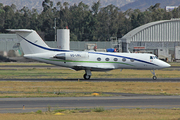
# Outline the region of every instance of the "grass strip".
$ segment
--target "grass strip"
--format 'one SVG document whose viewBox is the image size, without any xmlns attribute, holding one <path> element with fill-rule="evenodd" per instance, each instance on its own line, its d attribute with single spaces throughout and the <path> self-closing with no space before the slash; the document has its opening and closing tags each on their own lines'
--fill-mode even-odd
<svg viewBox="0 0 180 120">
<path fill-rule="evenodd" d="M 88 96 L 92 96 L 94 95 L 90 93 L 99 93 L 99 96 L 110 96 L 107 94 L 101 94 L 104 93 L 108 92 L 117 93 L 130 93 L 139 94 L 160 95 L 180 95 L 180 87 L 179 89 L 180 83 L 178 82 L 61 82 L 57 81 L 57 82 L 52 81 L 46 82 L 26 82 L 6 81 L 0 81 L 0 98 L 7 97 L 62 97 L 60 96 L 69 97 Z"/>
<path fill-rule="evenodd" d="M 180 119 L 180 109 L 176 108 L 172 109 L 138 109 L 140 108 L 132 109 L 127 109 L 121 108 L 123 109 L 106 110 L 100 107 L 92 109 L 75 109 L 69 110 L 59 109 L 51 111 L 49 107 L 46 112 L 42 112 L 41 110 L 35 111 L 37 112 L 23 113 L 10 113 L 0 114 L 0 118 L 4 120 L 25 120 L 23 119 L 30 120 L 35 119 L 40 120 L 38 119 L 48 120 L 50 119 L 57 120 L 61 119 L 66 120 L 71 120 L 69 119 L 78 120 L 102 120 L 171 120 L 176 120 Z"/>
</svg>

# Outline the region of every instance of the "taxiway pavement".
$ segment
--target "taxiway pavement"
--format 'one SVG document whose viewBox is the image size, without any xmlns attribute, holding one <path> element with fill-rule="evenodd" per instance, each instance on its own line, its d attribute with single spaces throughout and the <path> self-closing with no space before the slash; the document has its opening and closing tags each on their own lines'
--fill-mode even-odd
<svg viewBox="0 0 180 120">
<path fill-rule="evenodd" d="M 46 111 L 50 109 L 50 110 L 59 109 L 67 109 L 86 108 L 91 108 L 102 107 L 105 109 L 109 109 L 130 108 L 161 108 L 165 109 L 176 108 L 180 108 L 180 96 L 162 96 L 144 95 L 122 96 L 124 95 L 120 96 L 110 97 L 65 97 L 45 98 L 0 98 L 0 113 L 16 113 L 31 112 L 35 112 L 38 110 Z"/>
</svg>

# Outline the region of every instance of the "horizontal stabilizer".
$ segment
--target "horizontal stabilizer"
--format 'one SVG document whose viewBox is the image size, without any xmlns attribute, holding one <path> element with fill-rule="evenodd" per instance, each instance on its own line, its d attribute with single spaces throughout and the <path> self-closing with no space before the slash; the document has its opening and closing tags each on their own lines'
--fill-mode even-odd
<svg viewBox="0 0 180 120">
<path fill-rule="evenodd" d="M 33 32 L 33 30 L 25 29 L 6 29 L 7 31 L 14 32 L 29 32 L 29 33 Z"/>
</svg>

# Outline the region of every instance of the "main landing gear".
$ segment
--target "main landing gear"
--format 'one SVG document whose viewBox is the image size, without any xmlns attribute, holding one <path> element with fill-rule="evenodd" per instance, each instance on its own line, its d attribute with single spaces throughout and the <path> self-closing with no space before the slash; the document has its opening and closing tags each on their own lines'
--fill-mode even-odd
<svg viewBox="0 0 180 120">
<path fill-rule="evenodd" d="M 83 76 L 85 80 L 89 80 L 91 76 L 91 72 L 90 69 L 86 69 L 88 70 L 85 70 L 85 74 Z"/>
<path fill-rule="evenodd" d="M 157 78 L 155 74 L 155 70 L 151 71 L 151 72 L 153 75 L 152 79 L 155 80 L 157 80 Z"/>
</svg>

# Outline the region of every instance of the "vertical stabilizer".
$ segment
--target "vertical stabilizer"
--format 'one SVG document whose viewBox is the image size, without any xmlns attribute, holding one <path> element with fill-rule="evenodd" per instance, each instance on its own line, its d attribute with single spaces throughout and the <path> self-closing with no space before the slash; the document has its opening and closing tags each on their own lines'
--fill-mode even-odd
<svg viewBox="0 0 180 120">
<path fill-rule="evenodd" d="M 42 53 L 47 52 L 48 47 L 49 48 L 39 35 L 38 35 L 36 31 L 27 29 L 8 29 L 8 31 L 15 32 L 17 35 L 17 37 L 20 41 L 21 46 L 23 50 L 24 54 L 29 54 Z"/>
</svg>

